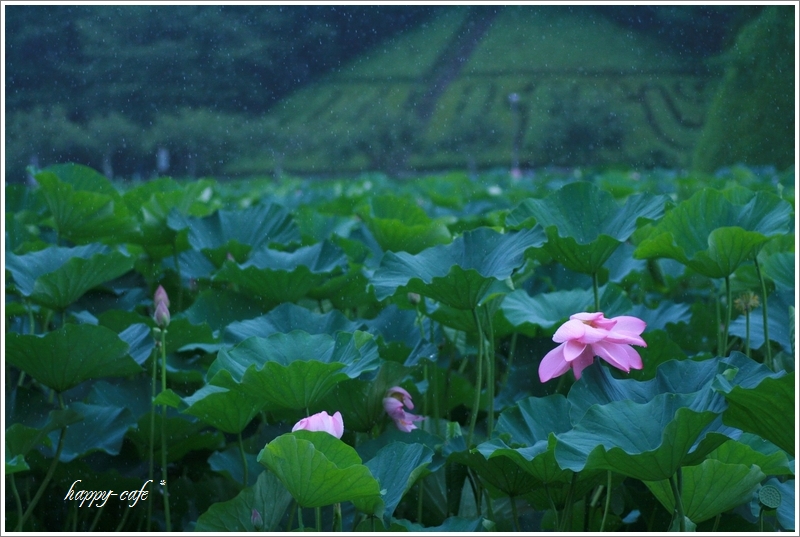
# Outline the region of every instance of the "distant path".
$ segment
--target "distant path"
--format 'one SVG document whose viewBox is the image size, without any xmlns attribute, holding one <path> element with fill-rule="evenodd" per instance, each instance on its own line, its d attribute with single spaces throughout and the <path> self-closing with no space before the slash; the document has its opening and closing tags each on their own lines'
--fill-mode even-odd
<svg viewBox="0 0 800 537">
<path fill-rule="evenodd" d="M 409 97 L 406 105 L 412 109 L 424 127 L 433 114 L 437 101 L 446 90 L 450 83 L 454 81 L 503 6 L 491 7 L 480 6 L 471 8 L 461 26 L 422 79 L 425 88 L 421 93 L 416 92 Z"/>
</svg>

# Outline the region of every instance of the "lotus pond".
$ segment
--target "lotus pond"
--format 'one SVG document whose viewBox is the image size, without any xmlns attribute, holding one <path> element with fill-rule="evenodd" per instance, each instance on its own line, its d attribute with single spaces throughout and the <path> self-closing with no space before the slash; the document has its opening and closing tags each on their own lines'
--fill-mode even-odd
<svg viewBox="0 0 800 537">
<path fill-rule="evenodd" d="M 59 165 L 35 172 L 37 187 L 5 187 L 5 529 L 32 531 L 640 531 L 795 530 L 795 176 L 736 167 L 704 177 L 665 171 L 543 172 L 517 179 L 500 172 L 471 177 L 457 172 L 397 183 L 379 175 L 328 181 L 178 181 L 168 178 L 119 185 L 80 165 Z"/>
</svg>

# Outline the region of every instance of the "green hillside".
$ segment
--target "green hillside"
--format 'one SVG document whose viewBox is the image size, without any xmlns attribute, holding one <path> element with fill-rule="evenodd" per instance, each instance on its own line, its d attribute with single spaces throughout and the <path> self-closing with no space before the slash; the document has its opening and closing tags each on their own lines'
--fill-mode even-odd
<svg viewBox="0 0 800 537">
<path fill-rule="evenodd" d="M 470 45 L 464 38 L 491 8 L 458 7 L 382 45 L 315 84 L 302 89 L 278 104 L 269 114 L 284 150 L 237 164 L 241 167 L 272 166 L 278 157 L 286 169 L 300 172 L 345 171 L 381 168 L 397 172 L 449 167 L 509 165 L 516 134 L 522 166 L 551 164 L 588 165 L 622 163 L 633 165 L 679 167 L 688 164 L 720 72 L 709 72 L 698 60 L 688 61 L 662 45 L 654 36 L 622 28 L 613 22 L 566 6 L 510 6 L 502 8 Z M 428 118 L 414 108 L 427 95 L 437 97 Z M 513 118 L 509 98 L 510 93 L 519 95 L 519 115 Z M 468 50 L 468 57 L 459 56 L 459 50 Z"/>
</svg>

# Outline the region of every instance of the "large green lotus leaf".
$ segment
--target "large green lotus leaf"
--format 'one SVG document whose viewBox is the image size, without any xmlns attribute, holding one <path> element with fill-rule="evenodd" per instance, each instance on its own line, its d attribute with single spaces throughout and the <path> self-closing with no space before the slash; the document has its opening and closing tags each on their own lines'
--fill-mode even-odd
<svg viewBox="0 0 800 537">
<path fill-rule="evenodd" d="M 292 499 L 291 495 L 281 483 L 275 475 L 269 472 L 261 472 L 254 486 L 244 489 L 234 498 L 228 501 L 213 504 L 208 510 L 200 516 L 195 527 L 195 531 L 210 532 L 235 532 L 240 533 L 258 531 L 272 532 L 277 530 L 282 518 Z M 262 527 L 256 528 L 252 525 L 251 517 L 254 509 L 258 511 L 263 523 Z"/>
<path fill-rule="evenodd" d="M 351 267 L 347 272 L 333 277 L 308 291 L 308 297 L 317 300 L 329 300 L 334 307 L 340 310 L 349 310 L 366 306 L 373 306 L 379 309 L 379 303 L 375 295 L 374 289 L 369 284 L 369 279 L 361 267 Z"/>
<path fill-rule="evenodd" d="M 332 335 L 339 331 L 352 333 L 359 329 L 363 329 L 364 323 L 352 322 L 337 309 L 324 314 L 319 314 L 301 306 L 291 303 L 286 303 L 280 305 L 264 315 L 254 318 L 233 322 L 226 327 L 223 334 L 224 341 L 229 344 L 235 344 L 253 336 L 267 337 L 275 333 L 287 333 L 294 330 L 298 330 L 313 334 L 319 334 L 323 333 Z"/>
<path fill-rule="evenodd" d="M 251 318 L 254 312 L 262 311 L 263 305 L 255 298 L 225 289 L 208 289 L 199 293 L 190 307 L 183 312 L 187 319 L 193 324 L 198 325 L 206 321 L 212 330 L 220 330 L 234 322 Z"/>
<path fill-rule="evenodd" d="M 682 482 L 681 497 L 685 516 L 695 523 L 702 522 L 747 502 L 766 476 L 758 467 L 741 464 L 730 464 L 712 459 L 707 459 L 698 465 L 682 468 Z M 671 514 L 675 504 L 674 495 L 669 480 L 645 481 L 645 485 Z"/>
<path fill-rule="evenodd" d="M 238 483 L 244 483 L 244 467 L 238 443 L 232 443 L 223 451 L 215 451 L 208 459 L 208 464 L 212 471 L 227 475 L 232 479 Z M 266 471 L 258 462 L 256 454 L 245 453 L 245 457 L 248 465 L 248 483 L 255 483 L 260 475 Z"/>
<path fill-rule="evenodd" d="M 763 261 L 762 268 L 764 276 L 774 281 L 777 288 L 787 291 L 794 291 L 796 286 L 795 261 L 795 252 L 779 252 L 769 256 Z"/>
<path fill-rule="evenodd" d="M 392 528 L 399 526 L 410 532 L 429 532 L 441 534 L 470 533 L 484 531 L 484 518 L 479 516 L 473 519 L 469 519 L 457 516 L 452 516 L 446 518 L 441 525 L 433 527 L 427 527 L 410 521 L 405 519 L 394 519 Z"/>
<path fill-rule="evenodd" d="M 794 475 L 793 467 L 786 452 L 769 442 L 754 434 L 748 433 L 743 433 L 738 440 L 729 440 L 720 446 L 708 455 L 708 459 L 714 459 L 727 464 L 742 464 L 746 466 L 756 465 L 767 475 Z"/>
<path fill-rule="evenodd" d="M 554 435 L 570 430 L 569 405 L 566 398 L 558 393 L 542 398 L 531 397 L 520 401 L 514 406 L 503 411 L 497 423 L 496 430 L 501 436 L 479 445 L 476 450 L 489 460 L 499 457 L 508 458 L 537 480 L 539 484 L 558 482 L 569 482 L 573 472 L 563 469 L 556 463 L 554 450 L 556 442 Z M 507 439 L 505 434 L 510 435 Z"/>
<path fill-rule="evenodd" d="M 379 359 L 377 345 L 370 334 L 358 331 L 354 333 L 339 332 L 335 336 L 294 331 L 287 334 L 276 333 L 266 338 L 251 337 L 230 350 L 222 349 L 214 363 L 210 366 L 207 377 L 212 384 L 232 389 L 241 389 L 246 393 L 271 406 L 281 408 L 304 409 L 316 404 L 338 383 L 349 378 L 357 378 L 361 373 L 379 368 Z"/>
<path fill-rule="evenodd" d="M 464 451 L 451 455 L 450 460 L 472 468 L 481 479 L 504 494 L 513 497 L 523 495 L 542 485 L 540 481 L 509 458 L 500 456 L 488 459 L 480 453 L 476 453 Z"/>
<path fill-rule="evenodd" d="M 111 376 L 124 376 L 138 373 L 143 370 L 128 354 L 129 346 L 114 332 L 101 326 L 68 324 L 42 337 L 12 333 L 6 333 L 5 353 L 7 361 L 28 374 L 43 384 L 57 391 L 62 392 L 79 384 L 85 380 Z"/>
<path fill-rule="evenodd" d="M 24 457 L 32 449 L 36 448 L 44 441 L 50 442 L 48 435 L 52 432 L 76 423 L 85 418 L 82 414 L 71 408 L 54 410 L 48 414 L 47 421 L 40 427 L 34 427 L 20 423 L 14 423 L 6 429 L 4 438 L 5 446 L 5 456 L 7 464 L 5 470 L 6 475 L 29 469 Z"/>
<path fill-rule="evenodd" d="M 111 455 L 119 455 L 126 432 L 132 427 L 136 425 L 136 420 L 128 409 L 113 406 L 89 404 L 74 402 L 67 407 L 83 416 L 82 420 L 69 426 L 64 441 L 62 451 L 59 458 L 60 462 L 68 462 L 74 459 L 96 451 L 102 451 Z M 60 432 L 50 432 L 50 441 L 56 446 Z"/>
<path fill-rule="evenodd" d="M 675 341 L 669 337 L 668 333 L 659 329 L 651 330 L 649 324 L 647 330 L 641 335 L 647 344 L 647 347 L 635 347 L 642 359 L 643 367 L 641 370 L 630 370 L 629 377 L 638 381 L 644 381 L 653 379 L 656 375 L 659 367 L 664 363 L 675 360 L 680 361 L 687 359 L 687 355 Z"/>
<path fill-rule="evenodd" d="M 263 401 L 256 398 L 240 390 L 233 390 L 209 384 L 196 391 L 193 395 L 182 399 L 189 406 L 183 412 L 194 416 L 206 423 L 224 432 L 233 434 L 240 433 L 260 411 L 264 405 Z"/>
<path fill-rule="evenodd" d="M 705 410 L 697 411 L 690 409 L 696 398 L 692 395 L 666 393 L 658 395 L 646 403 L 637 403 L 630 400 L 622 400 L 590 407 L 572 430 L 557 436 L 558 442 L 555 449 L 556 460 L 560 467 L 578 472 L 585 470 L 610 470 L 626 476 L 648 481 L 667 479 L 675 473 L 678 468 L 690 460 L 689 453 L 696 459 L 711 451 L 727 438 L 719 434 L 709 439 L 707 429 L 718 416 L 720 411 Z M 705 431 L 707 439 L 698 444 L 698 440 Z"/>
<path fill-rule="evenodd" d="M 240 210 L 220 210 L 205 218 L 197 218 L 184 216 L 177 212 L 171 212 L 167 221 L 170 228 L 177 231 L 188 228 L 188 241 L 194 249 L 202 251 L 218 266 L 225 260 L 229 251 L 238 259 L 242 258 L 252 251 L 274 244 L 287 244 L 300 241 L 300 233 L 293 219 L 286 209 L 278 205 L 271 203 L 267 205 L 256 205 Z"/>
<path fill-rule="evenodd" d="M 795 453 L 795 435 L 792 425 L 795 421 L 795 372 L 781 375 L 767 376 L 769 372 L 761 370 L 745 375 L 738 374 L 733 380 L 726 379 L 724 375 L 718 375 L 713 384 L 714 389 L 724 394 L 728 406 L 723 415 L 723 421 L 728 425 L 757 434 L 791 454 Z"/>
<path fill-rule="evenodd" d="M 378 481 L 385 507 L 384 518 L 387 523 L 405 494 L 423 473 L 432 461 L 434 452 L 427 446 L 417 443 L 410 443 L 395 442 L 383 448 L 371 459 L 364 464 Z"/>
<path fill-rule="evenodd" d="M 194 451 L 202 451 L 207 453 L 225 448 L 225 439 L 222 432 L 210 428 L 203 422 L 191 416 L 174 413 L 171 408 L 163 428 L 166 432 L 167 458 L 169 462 L 179 461 L 188 453 Z M 136 426 L 129 430 L 126 437 L 133 442 L 141 460 L 148 460 L 150 447 L 150 436 L 151 418 L 153 419 L 155 428 L 154 444 L 155 448 L 155 460 L 161 461 L 161 451 L 162 411 L 158 407 L 153 413 L 149 412 L 140 417 Z"/>
<path fill-rule="evenodd" d="M 710 278 L 722 278 L 731 275 L 741 263 L 752 258 L 769 239 L 788 232 L 792 210 L 789 203 L 765 191 L 759 191 L 746 202 L 740 198 L 738 203 L 730 202 L 724 192 L 708 189 L 703 189 L 673 209 L 654 227 L 650 236 L 642 241 L 634 252 L 634 256 L 641 259 L 664 257 L 673 259 Z"/>
<path fill-rule="evenodd" d="M 286 302 L 294 302 L 303 297 L 312 289 L 326 281 L 332 273 L 342 269 L 346 264 L 346 258 L 339 248 L 326 241 L 310 246 L 300 248 L 294 252 L 283 252 L 275 250 L 263 249 L 253 253 L 248 261 L 240 265 L 227 260 L 214 276 L 213 281 L 229 282 L 238 286 L 240 292 L 252 293 L 275 305 Z"/>
<path fill-rule="evenodd" d="M 463 309 L 475 309 L 483 302 L 498 294 L 506 294 L 513 290 L 507 280 L 515 270 L 523 265 L 525 251 L 541 245 L 544 241 L 544 232 L 538 228 L 511 233 L 501 234 L 486 227 L 466 232 L 449 244 L 429 248 L 416 255 L 390 252 L 385 253 L 371 280 L 377 299 L 382 300 L 399 292 L 413 292 L 432 298 L 452 307 Z"/>
<path fill-rule="evenodd" d="M 551 328 L 568 320 L 570 316 L 576 313 L 594 310 L 594 297 L 592 289 L 577 289 L 538 294 L 532 297 L 524 289 L 518 289 L 504 297 L 501 307 L 503 314 L 510 324 L 521 333 L 532 337 L 541 336 L 537 327 L 543 328 L 549 332 Z M 599 299 L 602 310 L 607 318 L 630 313 L 632 306 L 621 287 L 615 284 L 607 284 L 599 289 Z"/>
<path fill-rule="evenodd" d="M 300 506 L 307 508 L 324 506 L 349 501 L 370 515 L 382 516 L 384 508 L 379 484 L 353 448 L 326 432 L 300 430 L 279 436 L 267 444 L 258 456 L 259 462 L 273 472 Z"/>
<path fill-rule="evenodd" d="M 506 224 L 513 228 L 526 227 L 536 222 L 547 231 L 547 242 L 543 248 L 560 263 L 571 270 L 587 274 L 596 273 L 619 245 L 630 237 L 636 229 L 639 219 L 654 220 L 661 218 L 667 198 L 663 196 L 652 196 L 641 194 L 631 196 L 621 208 L 609 193 L 588 182 L 576 182 L 568 184 L 544 199 L 526 199 L 506 217 Z"/>
<path fill-rule="evenodd" d="M 384 251 L 399 252 L 403 251 L 412 254 L 416 254 L 430 247 L 441 244 L 448 244 L 451 240 L 451 235 L 443 219 L 430 219 L 423 209 L 417 205 L 411 197 L 404 197 L 392 195 L 381 195 L 370 198 L 369 206 L 358 212 L 374 237 Z"/>
<path fill-rule="evenodd" d="M 75 191 L 88 191 L 108 195 L 114 197 L 115 199 L 120 198 L 120 194 L 109 179 L 94 169 L 84 165 L 69 163 L 65 164 L 57 164 L 49 166 L 41 170 L 43 172 L 49 172 L 54 174 L 62 181 L 74 187 Z"/>
<path fill-rule="evenodd" d="M 61 179 L 58 170 L 38 172 L 35 177 L 52 215 L 54 228 L 60 238 L 67 239 L 77 244 L 83 244 L 108 240 L 120 243 L 135 237 L 139 230 L 136 220 L 131 215 L 117 192 L 99 192 L 103 189 L 82 190 L 85 186 L 80 180 L 72 184 Z"/>
<path fill-rule="evenodd" d="M 58 310 L 63 310 L 92 288 L 122 275 L 131 270 L 134 264 L 134 258 L 112 250 L 98 243 L 70 248 L 65 248 L 52 246 L 42 250 L 18 256 L 10 252 L 6 254 L 6 269 L 10 272 L 20 293 L 41 305 Z"/>
</svg>

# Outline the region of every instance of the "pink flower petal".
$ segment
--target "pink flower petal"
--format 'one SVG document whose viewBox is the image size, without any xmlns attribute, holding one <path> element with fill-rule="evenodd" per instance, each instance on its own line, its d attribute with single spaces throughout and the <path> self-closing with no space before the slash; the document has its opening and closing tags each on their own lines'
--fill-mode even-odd
<svg viewBox="0 0 800 537">
<path fill-rule="evenodd" d="M 569 320 L 559 327 L 554 334 L 553 341 L 560 343 L 571 340 L 577 340 L 583 337 L 586 329 L 587 325 L 580 321 L 576 320 Z"/>
<path fill-rule="evenodd" d="M 564 348 L 563 352 L 564 358 L 568 364 L 576 359 L 585 351 L 586 347 L 582 342 L 571 340 L 564 343 Z"/>
<path fill-rule="evenodd" d="M 392 397 L 387 397 L 383 399 L 383 403 L 384 409 L 389 416 L 393 418 L 400 417 L 404 414 L 403 406 L 402 402 Z"/>
<path fill-rule="evenodd" d="M 589 353 L 584 353 L 581 357 L 573 361 L 572 364 L 573 372 L 575 376 L 576 380 L 580 378 L 583 370 L 594 362 L 594 358 L 593 354 Z"/>
<path fill-rule="evenodd" d="M 564 348 L 567 344 L 563 344 L 548 352 L 543 358 L 538 369 L 540 381 L 543 383 L 564 373 L 571 367 L 564 357 Z"/>
<path fill-rule="evenodd" d="M 572 320 L 576 320 L 584 322 L 590 322 L 595 321 L 604 317 L 604 314 L 601 312 L 591 312 L 593 313 L 585 312 L 581 312 L 571 315 L 570 318 Z"/>
<path fill-rule="evenodd" d="M 387 391 L 386 397 L 392 397 L 396 395 L 401 395 L 403 404 L 409 409 L 413 409 L 414 407 L 412 399 L 410 393 L 401 387 L 397 386 L 394 386 Z"/>
<path fill-rule="evenodd" d="M 594 344 L 592 347 L 595 353 L 610 364 L 624 371 L 629 372 L 631 368 L 638 369 L 642 369 L 642 364 L 640 356 L 633 348 L 628 345 L 613 343 L 607 341 Z"/>
</svg>

